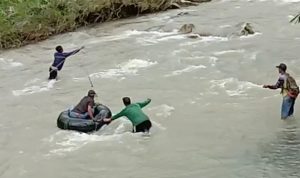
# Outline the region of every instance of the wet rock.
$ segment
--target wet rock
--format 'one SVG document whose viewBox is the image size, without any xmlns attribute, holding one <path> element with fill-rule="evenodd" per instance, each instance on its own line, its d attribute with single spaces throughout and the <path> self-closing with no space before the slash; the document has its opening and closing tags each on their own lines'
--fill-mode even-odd
<svg viewBox="0 0 300 178">
<path fill-rule="evenodd" d="M 187 12 L 181 12 L 176 15 L 178 16 L 189 15 L 191 13 Z"/>
<path fill-rule="evenodd" d="M 240 35 L 245 35 L 254 34 L 255 33 L 253 29 L 253 28 L 250 23 L 244 23 L 242 26 L 242 31 L 241 29 Z"/>
<path fill-rule="evenodd" d="M 192 33 L 193 31 L 194 28 L 195 30 L 195 25 L 193 24 L 185 24 L 182 26 L 181 27 L 178 32 L 184 34 Z"/>
<path fill-rule="evenodd" d="M 174 2 L 175 3 L 173 3 L 167 8 L 172 9 L 180 9 L 181 7 L 179 4 Z"/>
<path fill-rule="evenodd" d="M 182 25 L 178 31 L 178 33 L 183 34 L 187 34 L 185 35 L 189 38 L 196 38 L 205 36 L 209 36 L 228 37 L 236 37 L 250 35 L 254 34 L 255 32 L 251 24 L 249 23 L 240 23 L 234 26 L 231 26 L 217 30 L 208 31 L 201 31 L 198 29 L 196 29 L 194 24 L 186 24 Z"/>
<path fill-rule="evenodd" d="M 174 2 L 170 5 L 171 10 L 172 9 L 178 9 L 182 7 L 192 6 L 196 6 L 200 4 L 199 3 L 209 2 L 212 0 L 178 0 Z"/>
<path fill-rule="evenodd" d="M 199 38 L 201 36 L 198 34 L 188 34 L 187 37 L 193 39 Z"/>
</svg>

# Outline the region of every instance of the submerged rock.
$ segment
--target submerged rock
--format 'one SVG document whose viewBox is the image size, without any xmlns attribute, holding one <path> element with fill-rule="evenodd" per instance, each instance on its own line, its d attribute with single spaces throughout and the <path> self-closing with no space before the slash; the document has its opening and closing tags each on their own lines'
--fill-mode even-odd
<svg viewBox="0 0 300 178">
<path fill-rule="evenodd" d="M 184 34 L 192 33 L 193 31 L 194 28 L 195 30 L 195 25 L 193 24 L 186 24 L 182 25 L 178 32 Z"/>
<path fill-rule="evenodd" d="M 254 34 L 255 33 L 253 29 L 253 28 L 250 23 L 245 23 L 242 25 L 242 29 L 240 33 L 241 35 L 245 35 Z"/>
<path fill-rule="evenodd" d="M 194 24 L 186 24 L 182 25 L 178 31 L 178 33 L 183 34 L 187 34 L 187 37 L 190 38 L 197 38 L 203 36 L 214 36 L 225 37 L 244 36 L 251 35 L 255 33 L 254 29 L 250 23 L 240 23 L 232 27 L 223 28 L 221 31 L 215 31 L 215 33 L 213 33 L 202 31 L 196 30 L 196 28 Z"/>
<path fill-rule="evenodd" d="M 212 0 L 175 0 L 177 1 L 173 1 L 170 6 L 169 8 L 174 9 L 178 9 L 182 7 L 192 6 L 196 6 L 200 4 L 199 3 L 209 2 Z"/>
</svg>

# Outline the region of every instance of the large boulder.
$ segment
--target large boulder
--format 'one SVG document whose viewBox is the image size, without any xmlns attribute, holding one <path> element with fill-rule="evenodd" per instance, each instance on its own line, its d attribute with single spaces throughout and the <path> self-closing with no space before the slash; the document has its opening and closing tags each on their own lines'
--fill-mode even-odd
<svg viewBox="0 0 300 178">
<path fill-rule="evenodd" d="M 255 33 L 253 29 L 253 28 L 250 23 L 245 23 L 241 25 L 242 28 L 240 34 L 241 35 L 250 35 Z"/>
<path fill-rule="evenodd" d="M 201 36 L 209 36 L 212 34 L 205 32 L 199 32 L 196 30 L 195 29 L 195 25 L 193 24 L 186 24 L 182 25 L 180 29 L 177 31 L 181 34 L 187 34 L 185 35 L 189 38 L 197 38 Z"/>
<path fill-rule="evenodd" d="M 195 25 L 193 24 L 185 24 L 183 25 L 182 25 L 178 32 L 182 34 L 185 34 L 192 33 L 195 28 Z"/>
</svg>

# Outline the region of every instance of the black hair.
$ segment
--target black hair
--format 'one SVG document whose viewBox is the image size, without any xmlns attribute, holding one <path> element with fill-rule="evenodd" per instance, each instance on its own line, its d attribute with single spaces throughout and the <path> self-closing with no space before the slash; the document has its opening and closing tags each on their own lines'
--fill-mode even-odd
<svg viewBox="0 0 300 178">
<path fill-rule="evenodd" d="M 131 99 L 128 97 L 123 97 L 122 99 L 125 106 L 127 106 L 131 104 Z"/>
<path fill-rule="evenodd" d="M 62 52 L 63 50 L 62 46 L 56 46 L 56 48 L 55 48 L 57 52 Z"/>
</svg>

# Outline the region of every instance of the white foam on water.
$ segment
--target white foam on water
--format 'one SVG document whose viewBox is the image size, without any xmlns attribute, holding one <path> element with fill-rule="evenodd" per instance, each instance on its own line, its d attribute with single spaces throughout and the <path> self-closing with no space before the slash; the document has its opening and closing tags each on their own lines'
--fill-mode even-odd
<svg viewBox="0 0 300 178">
<path fill-rule="evenodd" d="M 183 69 L 174 71 L 170 74 L 165 75 L 165 77 L 168 77 L 180 75 L 180 74 L 185 73 L 192 72 L 198 69 L 203 69 L 207 68 L 206 66 L 202 65 L 192 65 L 190 66 L 189 66 Z"/>
<path fill-rule="evenodd" d="M 287 3 L 291 3 L 300 2 L 300 0 L 272 0 L 275 2 Z M 265 0 L 259 0 L 262 1 L 267 1 Z"/>
<path fill-rule="evenodd" d="M 230 40 L 226 37 L 211 36 L 206 36 L 208 37 L 201 37 L 201 41 L 204 42 L 212 42 L 216 41 L 217 42 L 227 41 Z"/>
<path fill-rule="evenodd" d="M 145 46 L 156 44 L 159 42 L 155 39 L 153 38 L 146 38 L 142 37 L 144 38 L 136 38 L 137 43 L 139 43 Z"/>
<path fill-rule="evenodd" d="M 246 35 L 243 36 L 240 36 L 240 39 L 245 39 L 254 38 L 254 37 L 262 35 L 263 34 L 259 32 L 255 32 L 255 33 L 251 35 L 252 34 L 249 35 L 244 36 Z"/>
<path fill-rule="evenodd" d="M 8 59 L 0 58 L 0 64 L 2 69 L 8 69 L 18 67 L 23 66 L 23 64 L 19 62 L 16 62 L 12 59 Z"/>
<path fill-rule="evenodd" d="M 151 20 L 156 21 L 163 21 L 168 20 L 172 17 L 170 16 L 166 15 L 168 16 L 159 16 L 151 18 Z"/>
<path fill-rule="evenodd" d="M 257 57 L 258 52 L 253 52 L 253 53 L 245 55 L 244 57 L 249 59 L 253 61 L 254 61 L 258 58 Z"/>
<path fill-rule="evenodd" d="M 121 118 L 107 126 L 103 126 L 99 131 L 91 134 L 81 133 L 74 131 L 59 131 L 52 135 L 48 137 L 43 139 L 43 143 L 44 141 L 50 149 L 49 153 L 46 154 L 46 156 L 57 155 L 64 155 L 65 153 L 72 152 L 78 150 L 91 143 L 100 142 L 108 142 L 115 141 L 122 142 L 122 138 L 127 136 L 140 138 L 143 134 L 136 134 L 132 133 L 132 124 L 126 119 Z"/>
<path fill-rule="evenodd" d="M 138 59 L 132 59 L 125 63 L 123 63 L 118 65 L 118 68 L 110 69 L 106 70 L 96 73 L 90 74 L 90 77 L 99 78 L 118 78 L 123 77 L 127 75 L 136 75 L 139 70 L 139 69 L 146 68 L 150 67 L 157 64 L 157 62 L 155 61 L 146 60 Z"/>
<path fill-rule="evenodd" d="M 218 27 L 222 28 L 227 28 L 233 26 L 231 25 L 225 24 L 227 25 L 222 25 Z"/>
<path fill-rule="evenodd" d="M 172 106 L 170 106 L 166 104 L 163 104 L 161 105 L 149 108 L 148 110 L 156 113 L 155 114 L 155 115 L 160 118 L 169 118 L 167 117 L 171 116 L 172 112 L 176 109 Z"/>
<path fill-rule="evenodd" d="M 277 97 L 281 95 L 282 94 L 275 94 L 275 95 L 263 97 L 262 99 L 268 99 Z"/>
<path fill-rule="evenodd" d="M 166 41 L 175 40 L 185 39 L 187 37 L 183 34 L 178 34 L 178 31 L 176 30 L 171 31 L 173 32 L 165 32 L 153 31 L 145 32 L 144 36 L 140 37 L 141 38 L 136 38 L 136 41 L 141 44 L 144 45 L 149 45 L 156 44 L 160 42 Z"/>
<path fill-rule="evenodd" d="M 213 84 L 212 85 L 210 88 L 212 89 L 217 87 L 218 88 L 225 89 L 226 93 L 230 96 L 247 96 L 247 90 L 254 88 L 261 88 L 261 86 L 247 81 L 239 81 L 238 79 L 234 78 L 226 78 L 228 79 L 217 80 L 213 80 L 209 82 Z"/>
<path fill-rule="evenodd" d="M 105 36 L 100 38 L 90 40 L 90 41 L 86 43 L 89 44 L 98 44 L 98 43 L 111 41 L 122 40 L 130 37 L 131 36 L 136 35 L 140 35 L 143 33 L 139 32 L 141 31 L 133 30 L 128 31 L 130 30 L 126 31 L 118 35 Z"/>
<path fill-rule="evenodd" d="M 172 53 L 173 56 L 175 56 L 179 54 L 185 52 L 189 52 L 185 49 L 180 49 L 178 50 L 174 50 Z"/>
<path fill-rule="evenodd" d="M 127 132 L 131 132 L 132 130 L 132 124 L 127 118 L 123 117 L 119 118 L 121 119 L 116 120 L 110 124 L 106 126 L 101 128 L 100 131 L 97 132 L 97 135 L 111 135 L 122 134 Z"/>
<path fill-rule="evenodd" d="M 163 126 L 159 123 L 156 121 L 155 122 L 152 118 L 151 122 L 157 127 L 161 130 L 166 130 L 167 128 Z"/>
<path fill-rule="evenodd" d="M 169 35 L 171 36 L 167 36 L 159 38 L 156 40 L 160 42 L 161 41 L 175 40 L 178 39 L 183 39 L 187 38 L 183 35 Z"/>
<path fill-rule="evenodd" d="M 40 86 L 38 85 L 29 86 L 24 88 L 25 89 L 19 90 L 13 90 L 12 93 L 14 96 L 29 95 L 36 93 L 38 93 L 48 91 L 52 88 L 53 88 L 55 83 L 56 83 L 56 80 L 51 80 L 48 82 L 43 82 Z"/>
<path fill-rule="evenodd" d="M 170 32 L 156 31 L 139 31 L 141 35 L 152 35 L 160 37 L 175 35 L 178 35 L 178 30 L 174 30 Z"/>
<path fill-rule="evenodd" d="M 52 154 L 56 154 L 60 155 L 69 152 L 75 151 L 83 147 L 89 143 L 94 142 L 100 142 L 104 141 L 113 140 L 118 138 L 122 135 L 109 135 L 101 136 L 93 134 L 89 134 L 81 133 L 73 131 L 59 131 L 53 135 L 52 134 L 49 138 L 43 139 L 43 141 L 51 144 L 51 147 L 55 147 L 56 148 L 50 150 L 49 154 L 47 154 L 48 156 Z"/>
<path fill-rule="evenodd" d="M 217 56 L 218 56 L 230 53 L 243 53 L 246 51 L 243 49 L 240 49 L 236 50 L 227 50 L 215 52 L 213 54 Z"/>
<path fill-rule="evenodd" d="M 129 38 L 133 36 L 152 36 L 152 38 L 142 37 L 146 40 L 150 40 L 150 41 L 155 39 L 155 37 L 160 37 L 174 35 L 178 33 L 174 30 L 173 32 L 168 32 L 150 31 L 144 31 L 132 30 L 128 30 L 118 35 L 105 36 L 97 39 L 93 39 L 87 42 L 87 44 L 96 44 L 104 42 L 112 41 L 121 40 Z M 142 41 L 140 38 L 138 41 Z M 162 40 L 166 40 L 168 39 L 164 39 Z"/>
<path fill-rule="evenodd" d="M 210 62 L 211 66 L 215 66 L 217 62 L 219 59 L 217 57 L 211 56 L 209 58 L 209 64 Z"/>
<path fill-rule="evenodd" d="M 205 37 L 201 37 L 191 42 L 186 42 L 179 45 L 182 46 L 188 46 L 195 45 L 200 43 L 209 42 L 226 42 L 230 40 L 226 37 L 211 36 L 207 36 Z"/>
<path fill-rule="evenodd" d="M 79 77 L 75 77 L 71 79 L 73 79 L 73 81 L 77 82 L 81 81 L 86 80 L 86 77 L 82 77 L 78 78 Z"/>
<path fill-rule="evenodd" d="M 64 142 L 59 142 L 55 144 L 62 146 L 61 147 L 61 148 L 54 149 L 50 151 L 50 154 L 57 154 L 59 155 L 68 152 L 72 152 L 77 150 L 83 147 L 89 143 L 90 142 L 98 141 L 97 142 L 109 140 L 114 137 L 106 136 L 100 137 L 96 135 L 81 134 L 77 136 L 79 137 L 70 137 L 69 140 L 68 140 Z"/>
<path fill-rule="evenodd" d="M 35 78 L 33 79 L 32 79 L 26 82 L 24 85 L 25 86 L 31 85 L 36 83 L 41 80 L 39 78 Z"/>
</svg>

